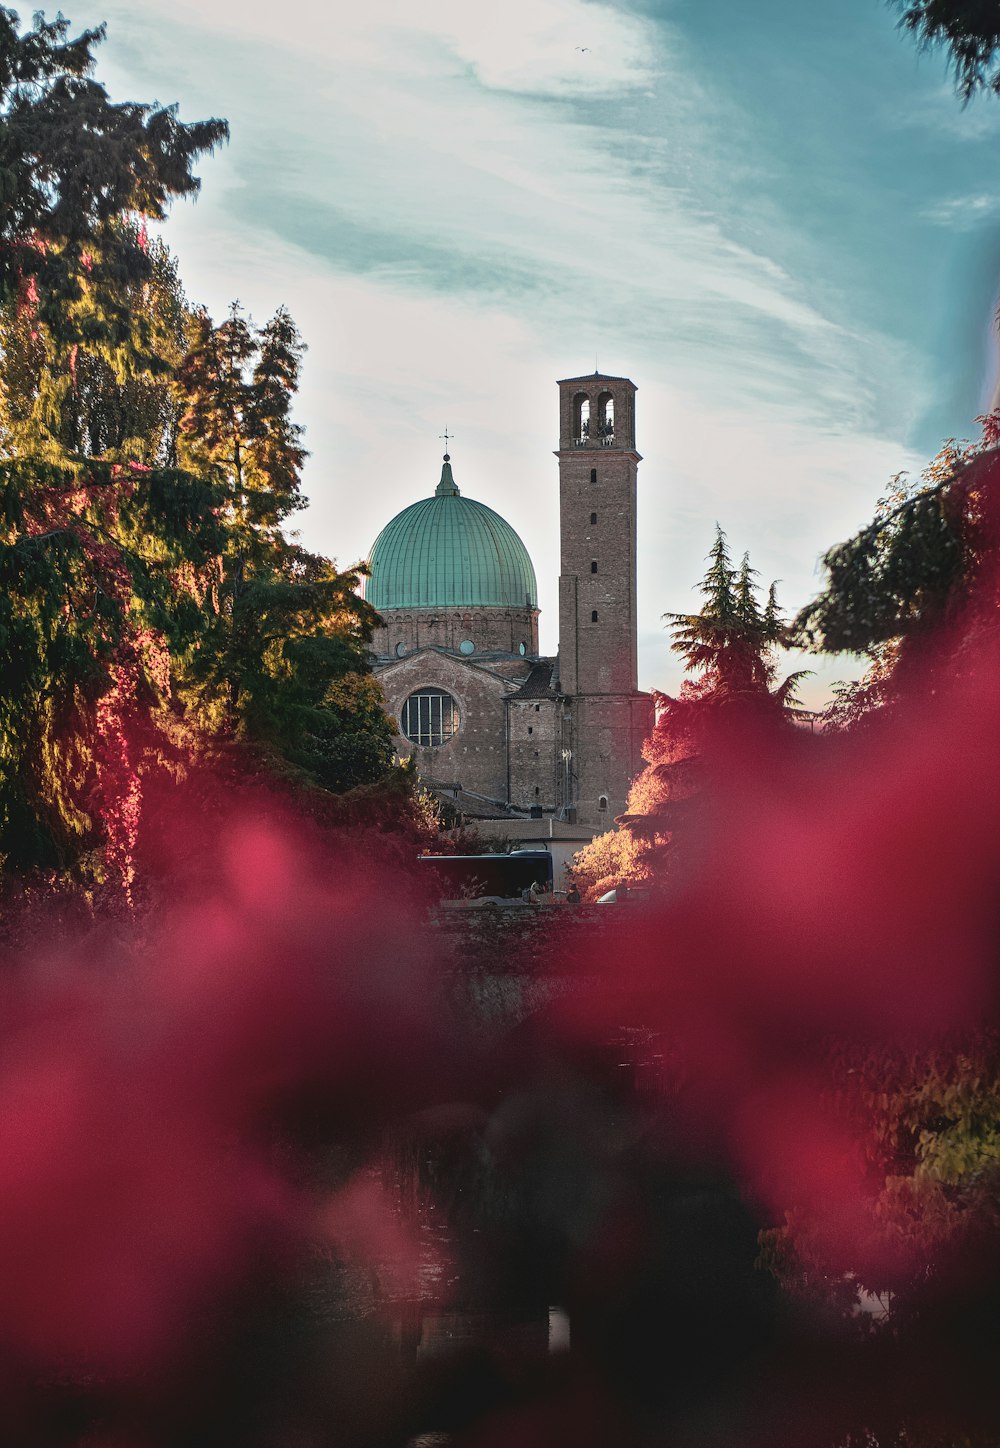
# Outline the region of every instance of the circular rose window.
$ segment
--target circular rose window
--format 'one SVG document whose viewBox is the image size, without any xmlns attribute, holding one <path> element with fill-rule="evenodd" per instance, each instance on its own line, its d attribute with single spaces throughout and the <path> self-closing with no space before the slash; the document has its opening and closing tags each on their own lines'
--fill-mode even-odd
<svg viewBox="0 0 1000 1448">
<path fill-rule="evenodd" d="M 411 694 L 403 704 L 400 717 L 401 731 L 409 741 L 418 747 L 436 747 L 447 743 L 457 731 L 459 724 L 459 714 L 457 704 L 449 693 L 435 688 L 425 688 Z"/>
</svg>

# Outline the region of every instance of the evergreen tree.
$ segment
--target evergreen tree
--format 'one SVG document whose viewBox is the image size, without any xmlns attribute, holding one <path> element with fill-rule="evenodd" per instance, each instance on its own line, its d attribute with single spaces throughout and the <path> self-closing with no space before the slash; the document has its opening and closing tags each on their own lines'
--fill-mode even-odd
<svg viewBox="0 0 1000 1448">
<path fill-rule="evenodd" d="M 930 49 L 942 46 L 947 50 L 954 73 L 956 88 L 964 103 L 978 92 L 986 90 L 1000 94 L 1000 10 L 993 0 L 888 0 L 894 7 L 902 10 L 900 24 L 916 36 L 922 48 Z"/>
<path fill-rule="evenodd" d="M 829 717 L 835 727 L 849 727 L 899 698 L 912 677 L 944 683 L 975 667 L 977 641 L 995 628 L 1000 592 L 1000 473 L 997 450 L 1000 422 L 995 414 L 978 419 L 984 429 L 977 443 L 948 441 L 916 482 L 898 474 L 878 502 L 874 521 L 852 538 L 828 550 L 823 560 L 828 575 L 825 590 L 797 616 L 791 633 L 803 646 L 830 653 L 849 652 L 867 658 L 870 667 L 862 680 L 840 686 Z"/>
<path fill-rule="evenodd" d="M 283 308 L 259 330 L 235 302 L 226 320 L 217 328 L 204 308 L 193 319 L 191 344 L 178 372 L 178 390 L 185 408 L 180 420 L 179 457 L 191 468 L 215 467 L 230 489 L 236 516 L 248 526 L 273 531 L 292 511 L 304 505 L 300 490 L 301 470 L 306 454 L 301 444 L 301 428 L 291 421 L 291 405 L 299 380 L 304 345 L 289 313 Z"/>
<path fill-rule="evenodd" d="M 705 602 L 698 614 L 664 614 L 674 636 L 671 646 L 692 670 L 702 673 L 702 697 L 708 688 L 717 701 L 734 697 L 786 703 L 802 674 L 793 675 L 772 692 L 776 671 L 775 652 L 785 633 L 776 600 L 776 584 L 770 586 L 767 605 L 762 609 L 757 599 L 756 574 L 745 554 L 738 569 L 733 566 L 724 531 L 716 524 L 716 539 L 708 556 L 709 566 L 699 586 Z"/>
<path fill-rule="evenodd" d="M 16 299 L 33 280 L 39 293 L 39 321 L 58 335 L 62 324 L 60 313 L 85 284 L 87 267 L 102 264 L 108 227 L 129 213 L 162 220 L 173 197 L 195 194 L 201 184 L 191 169 L 196 160 L 228 138 L 228 124 L 217 119 L 187 125 L 178 119 L 175 108 L 132 102 L 112 104 L 104 87 L 91 78 L 95 48 L 106 36 L 103 25 L 69 38 L 69 22 L 59 14 L 53 22 L 36 13 L 30 28 L 22 32 L 17 13 L 0 7 L 0 302 Z"/>
<path fill-rule="evenodd" d="M 185 349 L 189 313 L 174 260 L 161 240 L 149 240 L 139 223 L 125 219 L 108 226 L 106 236 L 115 238 L 115 254 L 122 263 L 110 276 L 91 269 L 85 286 L 69 310 L 77 335 L 101 336 L 104 316 L 115 309 L 126 323 L 118 332 L 114 349 L 57 338 L 39 323 L 36 290 L 0 308 L 0 455 L 41 457 L 60 464 L 82 455 L 152 465 L 175 462 L 178 406 L 171 380 Z M 141 270 L 128 264 L 133 250 L 145 255 Z"/>
<path fill-rule="evenodd" d="M 339 572 L 332 563 L 287 540 L 280 530 L 284 520 L 303 504 L 301 470 L 306 454 L 291 414 L 304 348 L 292 317 L 283 308 L 261 329 L 234 303 L 226 320 L 217 327 L 203 309 L 194 317 L 191 346 L 178 374 L 178 390 L 185 406 L 180 420 L 179 455 L 190 467 L 215 474 L 227 495 L 227 541 L 219 613 L 209 646 L 202 652 L 196 672 L 199 707 L 208 710 L 217 727 L 262 746 L 324 788 L 342 790 L 380 778 L 392 762 L 392 732 L 378 687 L 371 677 L 368 650 L 377 615 L 358 595 L 358 570 Z"/>
<path fill-rule="evenodd" d="M 128 890 L 143 775 L 176 753 L 180 723 L 172 688 L 209 631 L 216 606 L 213 589 L 224 538 L 217 516 L 219 499 L 205 482 L 183 474 L 131 469 L 93 462 L 69 471 L 30 459 L 0 464 L 3 530 L 0 539 L 0 633 L 4 686 L 0 701 L 0 861 L 5 867 L 67 869 L 94 852 L 93 875 L 108 875 Z"/>
<path fill-rule="evenodd" d="M 392 731 L 370 671 L 367 651 L 376 614 L 357 596 L 358 572 L 343 572 L 285 539 L 280 524 L 300 506 L 304 450 L 291 411 L 303 350 L 294 322 L 283 308 L 260 330 L 235 307 L 221 328 L 188 308 L 168 250 L 146 236 L 145 217 L 162 218 L 170 198 L 198 190 L 192 162 L 228 134 L 221 120 L 183 126 L 171 108 L 113 104 L 90 74 L 103 27 L 69 39 L 68 21 L 38 17 L 24 34 L 13 11 L 0 10 L 0 626 L 0 862 L 10 868 L 78 869 L 130 891 L 145 781 L 155 770 L 184 770 L 196 753 L 231 745 L 256 753 L 270 770 L 329 791 L 380 780 L 391 762 Z"/>
<path fill-rule="evenodd" d="M 656 724 L 642 751 L 648 765 L 632 783 L 625 813 L 617 819 L 619 830 L 600 837 L 577 855 L 573 871 L 581 888 L 591 900 L 616 885 L 630 881 L 662 883 L 668 879 L 699 812 L 699 795 L 711 788 L 719 757 L 744 749 L 749 763 L 762 734 L 790 729 L 789 709 L 804 671 L 795 672 L 775 687 L 777 649 L 786 634 L 772 582 L 764 608 L 759 602 L 755 571 L 745 554 L 738 568 L 734 566 L 723 530 L 717 525 L 705 575 L 698 586 L 705 603 L 698 614 L 665 614 L 674 636 L 671 646 L 700 677 L 685 682 L 676 698 L 656 693 Z"/>
</svg>

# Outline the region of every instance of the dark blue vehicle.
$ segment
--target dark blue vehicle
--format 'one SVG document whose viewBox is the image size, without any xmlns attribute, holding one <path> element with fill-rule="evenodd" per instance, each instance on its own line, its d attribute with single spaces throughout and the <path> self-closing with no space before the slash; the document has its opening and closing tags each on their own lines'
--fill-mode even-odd
<svg viewBox="0 0 1000 1448">
<path fill-rule="evenodd" d="M 512 852 L 462 856 L 440 856 L 426 855 L 418 857 L 420 863 L 433 869 L 442 883 L 442 899 L 476 898 L 482 896 L 498 896 L 504 898 L 519 898 L 533 883 L 546 892 L 551 892 L 553 885 L 553 863 L 551 854 L 547 850 L 525 849 Z"/>
</svg>

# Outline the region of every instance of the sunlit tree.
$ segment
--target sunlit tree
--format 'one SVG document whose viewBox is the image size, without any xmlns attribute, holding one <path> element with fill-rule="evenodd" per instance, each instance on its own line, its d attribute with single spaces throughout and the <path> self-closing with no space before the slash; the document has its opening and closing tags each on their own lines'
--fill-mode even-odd
<svg viewBox="0 0 1000 1448">
<path fill-rule="evenodd" d="M 699 794 L 705 786 L 706 764 L 718 742 L 750 730 L 787 728 L 801 670 L 777 684 L 777 658 L 785 630 L 773 582 L 762 605 L 748 554 L 735 566 L 723 531 L 718 525 L 706 572 L 698 587 L 704 601 L 699 613 L 670 613 L 664 616 L 673 634 L 672 646 L 696 677 L 686 680 L 676 698 L 656 693 L 656 724 L 642 751 L 648 764 L 633 783 L 619 829 L 597 839 L 576 856 L 575 877 L 591 898 L 626 880 L 665 881 L 672 858 L 697 815 Z"/>
</svg>

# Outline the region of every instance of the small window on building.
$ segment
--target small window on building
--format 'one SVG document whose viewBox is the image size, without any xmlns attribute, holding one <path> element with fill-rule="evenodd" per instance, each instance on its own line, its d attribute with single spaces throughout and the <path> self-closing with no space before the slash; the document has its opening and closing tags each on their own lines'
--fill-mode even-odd
<svg viewBox="0 0 1000 1448">
<path fill-rule="evenodd" d="M 427 687 L 412 694 L 404 702 L 400 718 L 402 732 L 409 741 L 419 747 L 435 747 L 447 743 L 456 733 L 459 723 L 458 708 L 453 698 L 443 690 Z"/>
<path fill-rule="evenodd" d="M 459 646 L 460 652 L 464 655 L 471 655 L 475 650 L 476 646 L 473 641 L 466 639 L 460 642 Z"/>
<path fill-rule="evenodd" d="M 595 624 L 598 620 L 598 614 L 597 610 L 593 610 L 591 614 L 591 621 Z"/>
<path fill-rule="evenodd" d="M 597 482 L 597 468 L 592 468 L 590 472 L 590 480 L 592 484 Z"/>
<path fill-rule="evenodd" d="M 527 731 L 528 735 L 530 735 L 534 732 L 532 726 L 528 726 Z"/>
<path fill-rule="evenodd" d="M 539 796 L 540 792 L 540 788 L 537 786 L 535 786 L 534 790 L 535 796 Z"/>
<path fill-rule="evenodd" d="M 534 707 L 535 712 L 539 712 L 540 710 L 540 705 L 536 703 Z"/>
<path fill-rule="evenodd" d="M 522 641 L 519 645 L 518 648 L 519 655 L 523 657 L 526 655 L 527 649 L 526 643 Z"/>
<path fill-rule="evenodd" d="M 598 570 L 597 560 L 592 560 L 591 565 L 591 573 L 596 574 Z"/>
<path fill-rule="evenodd" d="M 404 643 L 400 642 L 395 647 L 395 651 L 396 657 L 401 658 L 406 654 L 406 647 Z"/>
<path fill-rule="evenodd" d="M 600 795 L 598 802 L 598 809 L 605 812 L 608 808 L 608 800 L 606 795 Z"/>
<path fill-rule="evenodd" d="M 598 519 L 598 516 L 596 512 L 592 512 L 590 516 L 590 521 L 592 525 L 597 523 Z"/>
</svg>

